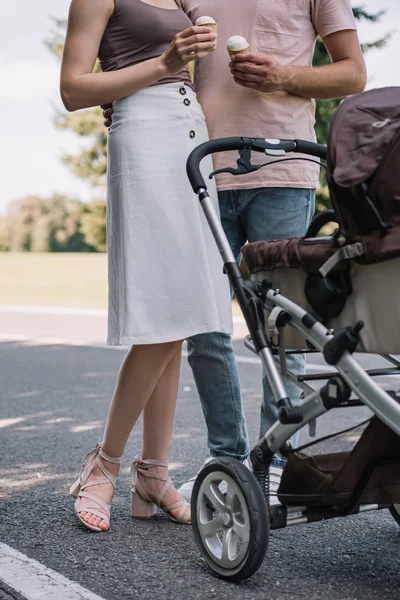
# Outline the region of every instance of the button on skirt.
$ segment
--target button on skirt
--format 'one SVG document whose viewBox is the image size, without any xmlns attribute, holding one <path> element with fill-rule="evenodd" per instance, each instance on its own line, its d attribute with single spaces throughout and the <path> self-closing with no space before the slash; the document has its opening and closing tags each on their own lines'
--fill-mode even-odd
<svg viewBox="0 0 400 600">
<path fill-rule="evenodd" d="M 197 197 L 191 189 L 186 173 L 186 160 L 193 149 L 209 138 L 203 114 L 193 91 L 179 84 L 165 84 L 150 87 L 114 103 L 113 121 L 108 138 L 108 159 L 107 228 L 109 299 L 107 343 L 111 345 L 132 345 L 160 343 L 184 339 L 200 333 L 217 332 L 232 333 L 231 299 L 227 277 L 223 273 L 222 260 Z M 206 182 L 213 168 L 210 156 L 201 163 Z M 208 188 L 218 214 L 218 201 L 214 182 L 210 182 Z"/>
</svg>

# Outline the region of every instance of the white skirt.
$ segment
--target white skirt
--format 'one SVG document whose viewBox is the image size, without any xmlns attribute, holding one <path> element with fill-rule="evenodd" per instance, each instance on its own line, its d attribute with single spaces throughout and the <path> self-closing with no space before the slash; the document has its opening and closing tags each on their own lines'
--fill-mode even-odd
<svg viewBox="0 0 400 600">
<path fill-rule="evenodd" d="M 132 345 L 160 343 L 184 339 L 200 333 L 217 332 L 232 333 L 232 318 L 230 292 L 227 278 L 224 274 L 221 257 L 198 200 L 191 188 L 186 173 L 186 160 L 192 150 L 209 138 L 203 114 L 193 91 L 182 84 L 165 84 L 147 88 L 115 103 L 112 124 L 108 140 L 108 173 L 107 228 L 109 297 L 107 344 L 112 345 Z M 217 194 L 214 182 L 210 182 L 208 189 L 218 212 Z M 209 156 L 202 164 L 202 170 L 207 176 L 212 170 L 212 160 Z"/>
</svg>

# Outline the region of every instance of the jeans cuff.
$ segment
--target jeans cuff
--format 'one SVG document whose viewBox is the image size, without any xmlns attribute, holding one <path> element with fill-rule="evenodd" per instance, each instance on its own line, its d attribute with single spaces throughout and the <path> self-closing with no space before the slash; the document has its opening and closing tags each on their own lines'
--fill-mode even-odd
<svg viewBox="0 0 400 600">
<path fill-rule="evenodd" d="M 225 458 L 231 458 L 242 462 L 250 457 L 250 453 L 247 453 L 243 455 L 239 455 L 229 454 L 221 452 L 215 451 L 210 451 L 210 456 L 213 458 L 220 458 L 218 457 Z"/>
</svg>

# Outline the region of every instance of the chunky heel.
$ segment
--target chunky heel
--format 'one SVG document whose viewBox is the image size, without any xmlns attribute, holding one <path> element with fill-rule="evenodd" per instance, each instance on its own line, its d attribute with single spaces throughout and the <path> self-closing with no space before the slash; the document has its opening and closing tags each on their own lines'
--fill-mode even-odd
<svg viewBox="0 0 400 600">
<path fill-rule="evenodd" d="M 168 463 L 164 461 L 154 460 L 142 460 L 138 455 L 131 464 L 131 480 L 132 484 L 131 493 L 131 516 L 135 518 L 148 519 L 154 516 L 157 510 L 157 506 L 167 514 L 173 522 L 191 525 L 190 507 L 184 498 L 180 497 L 180 500 L 170 505 L 166 505 L 163 500 L 169 490 L 173 485 L 167 473 L 163 474 L 151 471 L 152 468 L 160 467 L 166 469 L 168 468 Z M 143 478 L 154 479 L 163 482 L 159 494 L 150 496 L 146 492 L 139 478 L 139 473 Z M 178 511 L 177 516 L 172 516 L 171 511 Z"/>
<path fill-rule="evenodd" d="M 131 495 L 131 517 L 141 519 L 149 519 L 156 515 L 157 510 L 157 506 L 153 502 L 149 502 L 141 498 L 141 496 L 132 488 Z"/>
</svg>

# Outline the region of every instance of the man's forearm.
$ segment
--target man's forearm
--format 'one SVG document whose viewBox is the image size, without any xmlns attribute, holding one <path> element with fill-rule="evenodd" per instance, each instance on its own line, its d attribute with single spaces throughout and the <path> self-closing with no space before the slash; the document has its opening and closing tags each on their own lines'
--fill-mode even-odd
<svg viewBox="0 0 400 600">
<path fill-rule="evenodd" d="M 283 76 L 282 89 L 287 92 L 299 96 L 318 99 L 325 99 L 338 98 L 363 91 L 366 84 L 366 74 L 365 67 L 361 68 L 359 62 L 349 58 L 338 61 L 332 64 L 318 67 L 309 67 L 289 66 L 283 67 L 284 71 Z"/>
</svg>

